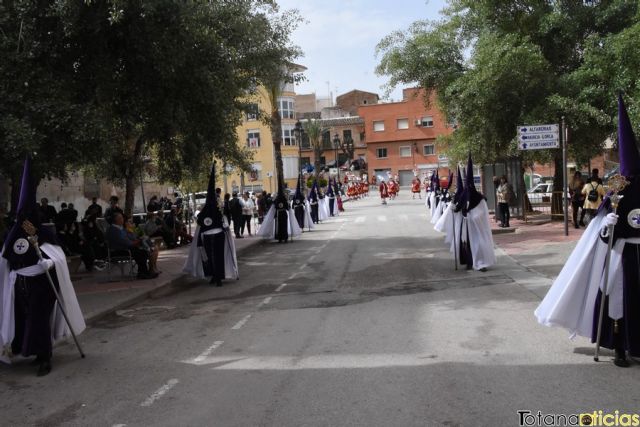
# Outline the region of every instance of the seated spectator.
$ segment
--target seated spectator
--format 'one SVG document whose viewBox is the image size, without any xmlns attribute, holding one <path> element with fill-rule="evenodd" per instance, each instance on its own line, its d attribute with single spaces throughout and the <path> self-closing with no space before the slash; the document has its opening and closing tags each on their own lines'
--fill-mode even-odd
<svg viewBox="0 0 640 427">
<path fill-rule="evenodd" d="M 147 264 L 149 257 L 149 253 L 143 249 L 141 240 L 132 238 L 127 232 L 124 227 L 124 218 L 121 212 L 115 212 L 112 216 L 112 222 L 107 231 L 107 242 L 114 256 L 123 255 L 123 252 L 129 250 L 138 267 L 138 279 L 149 279 L 157 277 L 157 273 L 151 273 Z"/>
<path fill-rule="evenodd" d="M 113 218 L 116 213 L 120 213 L 122 215 L 124 214 L 123 210 L 120 208 L 118 204 L 119 200 L 117 196 L 111 196 L 110 200 L 109 201 L 110 205 L 106 210 L 104 214 L 104 218 L 109 224 L 113 224 Z"/>
<path fill-rule="evenodd" d="M 93 197 L 92 199 L 92 203 L 87 209 L 85 212 L 84 217 L 85 218 L 93 217 L 98 218 L 102 217 L 103 212 L 102 208 L 97 202 L 97 197 Z"/>
<path fill-rule="evenodd" d="M 149 269 L 151 273 L 160 273 L 157 269 L 157 265 L 158 251 L 153 242 L 143 231 L 134 224 L 133 220 L 134 219 L 130 217 L 125 219 L 125 229 L 128 235 L 132 239 L 140 239 L 142 243 L 140 247 L 144 250 L 147 251 L 149 255 L 148 260 Z"/>
<path fill-rule="evenodd" d="M 162 237 L 164 241 L 167 248 L 171 249 L 176 246 L 174 238 L 173 233 L 168 230 L 161 219 L 153 212 L 149 212 L 147 215 L 147 220 L 142 226 L 142 230 L 144 234 L 150 237 Z"/>
<path fill-rule="evenodd" d="M 158 197 L 154 195 L 155 196 L 152 196 L 147 206 L 147 212 L 154 212 L 162 210 L 162 205 L 158 201 Z"/>
<path fill-rule="evenodd" d="M 88 271 L 92 271 L 93 267 L 101 271 L 104 266 L 104 260 L 106 260 L 107 256 L 104 236 L 96 224 L 96 217 L 92 215 L 83 220 L 81 224 L 80 231 L 81 240 L 85 246 L 82 251 L 87 255 L 83 260 Z"/>
<path fill-rule="evenodd" d="M 184 245 L 192 242 L 192 237 L 187 232 L 186 226 L 178 219 L 177 214 L 177 206 L 172 206 L 169 213 L 165 217 L 165 224 L 172 234 L 176 243 L 178 242 L 178 237 L 180 240 L 179 244 Z"/>
<path fill-rule="evenodd" d="M 57 213 L 55 207 L 48 204 L 48 198 L 42 198 L 39 208 L 40 219 L 42 223 L 54 223 Z"/>
</svg>

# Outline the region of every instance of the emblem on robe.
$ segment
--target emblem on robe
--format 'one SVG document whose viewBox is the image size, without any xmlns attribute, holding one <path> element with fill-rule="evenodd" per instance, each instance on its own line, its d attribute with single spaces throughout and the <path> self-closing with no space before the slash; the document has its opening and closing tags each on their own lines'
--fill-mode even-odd
<svg viewBox="0 0 640 427">
<path fill-rule="evenodd" d="M 633 209 L 628 213 L 627 218 L 628 223 L 631 227 L 636 229 L 640 229 L 640 209 Z"/>
<path fill-rule="evenodd" d="M 211 218 L 210 217 L 206 217 L 203 222 L 204 222 L 205 227 L 206 226 L 211 226 L 213 222 Z"/>
<path fill-rule="evenodd" d="M 28 241 L 24 238 L 20 238 L 15 241 L 15 242 L 13 246 L 13 249 L 16 254 L 21 255 L 25 254 L 28 250 L 29 249 L 29 245 Z"/>
</svg>

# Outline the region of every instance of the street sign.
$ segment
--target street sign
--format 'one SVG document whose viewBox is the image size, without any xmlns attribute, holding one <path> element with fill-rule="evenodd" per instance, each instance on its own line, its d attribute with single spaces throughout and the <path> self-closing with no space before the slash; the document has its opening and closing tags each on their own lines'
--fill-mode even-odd
<svg viewBox="0 0 640 427">
<path fill-rule="evenodd" d="M 519 126 L 517 130 L 518 142 L 518 149 L 523 150 L 546 149 L 555 148 L 559 148 L 559 126 L 556 124 L 546 124 L 544 125 Z"/>
</svg>

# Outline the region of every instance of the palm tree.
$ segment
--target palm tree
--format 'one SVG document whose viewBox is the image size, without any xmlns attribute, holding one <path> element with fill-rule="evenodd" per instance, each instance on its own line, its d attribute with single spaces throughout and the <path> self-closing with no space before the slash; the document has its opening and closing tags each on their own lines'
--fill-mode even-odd
<svg viewBox="0 0 640 427">
<path fill-rule="evenodd" d="M 320 124 L 318 120 L 313 119 L 309 119 L 305 122 L 303 122 L 303 128 L 306 134 L 308 135 L 311 147 L 313 148 L 314 154 L 314 178 L 317 179 L 320 167 L 320 159 L 323 151 L 322 140 L 321 141 L 322 133 L 325 131 Z"/>
</svg>

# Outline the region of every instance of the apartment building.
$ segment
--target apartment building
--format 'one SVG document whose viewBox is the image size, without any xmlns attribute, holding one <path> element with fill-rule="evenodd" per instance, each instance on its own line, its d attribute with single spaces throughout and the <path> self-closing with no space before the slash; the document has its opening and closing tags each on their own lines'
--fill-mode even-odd
<svg viewBox="0 0 640 427">
<path fill-rule="evenodd" d="M 261 119 L 261 115 L 271 115 L 271 104 L 269 94 L 265 88 L 260 87 L 252 100 L 252 106 L 246 114 L 241 125 L 237 129 L 239 144 L 250 149 L 253 153 L 252 171 L 248 173 L 240 173 L 234 170 L 228 170 L 222 180 L 223 191 L 230 193 L 234 191 L 262 191 L 273 192 L 277 191 L 277 175 L 275 167 L 275 152 L 270 127 Z M 277 102 L 282 121 L 282 150 L 283 168 L 286 188 L 295 188 L 299 169 L 299 147 L 294 135 L 296 119 L 296 97 L 294 83 L 288 83 L 282 85 Z M 291 63 L 288 70 L 292 73 L 298 73 L 304 71 L 306 67 Z"/>
<path fill-rule="evenodd" d="M 364 120 L 364 134 L 366 138 L 366 155 L 369 175 L 382 176 L 387 177 L 387 173 L 398 175 L 401 185 L 410 185 L 416 173 L 420 176 L 438 169 L 440 177 L 449 173 L 448 159 L 437 151 L 436 138 L 440 135 L 448 135 L 454 130 L 446 121 L 443 115 L 436 107 L 433 101 L 427 109 L 424 102 L 424 90 L 417 88 L 403 89 L 403 100 L 399 102 L 361 105 L 358 108 L 358 115 Z"/>
</svg>

